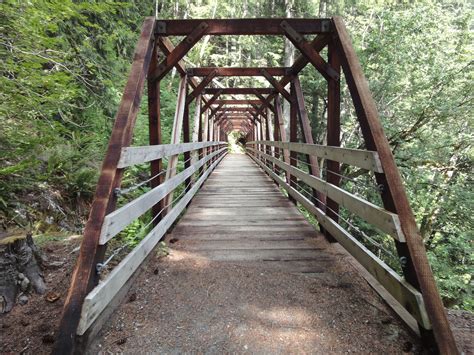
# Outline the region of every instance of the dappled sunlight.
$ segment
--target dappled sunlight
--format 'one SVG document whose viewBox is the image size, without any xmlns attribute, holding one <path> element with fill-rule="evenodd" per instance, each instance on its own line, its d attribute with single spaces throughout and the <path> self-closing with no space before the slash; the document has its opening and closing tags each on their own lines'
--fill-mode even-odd
<svg viewBox="0 0 474 355">
<path fill-rule="evenodd" d="M 228 136 L 229 150 L 230 153 L 237 154 L 245 154 L 245 150 L 243 145 L 241 141 L 243 138 L 243 133 L 239 131 L 233 130 L 235 131 L 230 132 Z"/>
</svg>

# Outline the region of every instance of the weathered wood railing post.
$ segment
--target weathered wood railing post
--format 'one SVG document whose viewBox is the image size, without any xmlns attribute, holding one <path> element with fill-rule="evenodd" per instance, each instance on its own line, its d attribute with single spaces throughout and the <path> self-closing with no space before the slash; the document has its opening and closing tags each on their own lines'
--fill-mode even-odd
<svg viewBox="0 0 474 355">
<path fill-rule="evenodd" d="M 298 142 L 298 136 L 297 131 L 298 131 L 297 108 L 297 104 L 295 88 L 292 82 L 290 89 L 291 100 L 290 105 L 290 113 L 289 128 L 290 137 L 289 142 Z M 290 150 L 290 165 L 296 167 L 297 167 L 297 160 L 298 156 L 296 152 Z M 289 180 L 290 182 L 290 186 L 296 189 L 297 187 L 297 178 L 293 175 L 290 174 Z M 296 205 L 296 200 L 290 195 L 290 200 Z"/>
<path fill-rule="evenodd" d="M 328 61 L 334 71 L 338 74 L 338 78 L 332 78 L 328 80 L 327 107 L 327 145 L 340 147 L 340 134 L 341 130 L 340 125 L 340 75 L 341 71 L 340 64 L 340 60 L 333 41 L 330 41 L 328 45 Z M 326 160 L 326 180 L 330 183 L 336 186 L 340 186 L 340 163 L 333 160 Z M 326 204 L 327 204 L 326 215 L 338 223 L 339 204 L 328 197 Z M 335 240 L 326 230 L 325 232 L 326 238 L 331 242 L 335 242 Z"/>
<path fill-rule="evenodd" d="M 100 174 L 89 217 L 83 233 L 83 239 L 76 264 L 72 275 L 70 287 L 65 301 L 56 339 L 53 350 L 53 354 L 69 354 L 73 353 L 77 344 L 76 331 L 80 318 L 82 306 L 86 296 L 94 287 L 98 283 L 99 277 L 96 267 L 98 263 L 102 262 L 105 251 L 105 246 L 98 245 L 102 226 L 106 214 L 114 210 L 117 197 L 114 192 L 120 185 L 123 169 L 118 169 L 118 165 L 122 148 L 131 144 L 133 129 L 139 108 L 146 78 L 154 48 L 154 35 L 155 21 L 154 17 L 148 17 L 143 24 L 141 34 L 138 42 L 129 76 L 115 120 L 111 136 Z"/>
<path fill-rule="evenodd" d="M 381 193 L 384 206 L 387 210 L 398 214 L 402 231 L 406 239 L 406 243 L 396 243 L 397 249 L 402 262 L 404 276 L 411 285 L 421 290 L 433 328 L 436 343 L 432 342 L 429 332 L 420 326 L 420 330 L 425 340 L 425 345 L 438 347 L 432 351 L 438 351 L 444 354 L 454 354 L 458 353 L 455 341 L 427 258 L 426 251 L 405 191 L 402 180 L 381 123 L 376 106 L 371 94 L 356 53 L 342 19 L 338 17 L 333 17 L 333 24 L 335 31 L 335 42 L 347 83 L 355 108 L 367 149 L 378 152 L 384 173 L 376 175 L 377 183 L 383 188 Z"/>
<path fill-rule="evenodd" d="M 148 105 L 149 127 L 149 141 L 150 145 L 157 145 L 162 144 L 161 131 L 160 95 L 160 80 L 153 81 L 151 78 L 156 69 L 158 62 L 158 47 L 155 43 L 147 78 L 148 94 Z M 152 207 L 152 218 L 154 221 L 154 225 L 158 224 L 162 217 L 157 215 L 162 211 L 165 202 L 161 199 L 157 204 Z M 162 170 L 162 159 L 158 159 L 150 162 L 150 172 L 152 177 L 158 175 Z M 150 181 L 150 187 L 153 188 L 161 184 L 164 180 L 163 174 L 161 174 Z"/>
<path fill-rule="evenodd" d="M 188 100 L 186 100 L 183 115 L 183 143 L 190 143 L 190 125 L 189 108 L 190 104 Z M 191 159 L 191 153 L 188 151 L 183 154 L 184 158 L 184 169 L 188 168 L 191 164 L 190 157 Z M 191 184 L 192 180 L 190 176 L 185 182 L 185 186 L 186 186 L 185 190 L 188 191 L 192 188 Z M 186 97 L 188 97 L 189 87 L 188 82 L 186 82 Z"/>
</svg>

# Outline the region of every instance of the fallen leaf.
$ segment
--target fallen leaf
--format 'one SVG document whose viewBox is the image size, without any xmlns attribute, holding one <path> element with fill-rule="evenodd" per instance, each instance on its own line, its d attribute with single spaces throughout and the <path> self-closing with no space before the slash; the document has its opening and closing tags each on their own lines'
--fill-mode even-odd
<svg viewBox="0 0 474 355">
<path fill-rule="evenodd" d="M 48 292 L 45 297 L 47 301 L 52 303 L 56 301 L 60 298 L 60 296 L 57 292 L 51 291 L 52 292 Z"/>
</svg>

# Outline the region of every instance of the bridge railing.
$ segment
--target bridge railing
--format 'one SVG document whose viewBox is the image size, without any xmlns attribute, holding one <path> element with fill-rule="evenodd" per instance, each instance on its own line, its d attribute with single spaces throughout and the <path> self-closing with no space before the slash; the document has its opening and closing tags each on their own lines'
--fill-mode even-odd
<svg viewBox="0 0 474 355">
<path fill-rule="evenodd" d="M 326 231 L 350 253 L 411 315 L 424 329 L 432 329 L 426 310 L 422 294 L 372 251 L 364 245 L 363 241 L 358 239 L 340 224 L 342 211 L 335 213 L 323 198 L 314 196 L 324 196 L 336 203 L 347 212 L 360 218 L 384 235 L 389 235 L 398 243 L 405 243 L 406 239 L 400 225 L 399 216 L 351 192 L 330 183 L 321 177 L 313 175 L 304 170 L 296 164 L 290 164 L 279 151 L 286 150 L 290 153 L 301 153 L 312 157 L 323 158 L 358 167 L 368 171 L 384 173 L 377 153 L 373 151 L 301 143 L 264 141 L 249 141 L 247 145 L 247 150 L 256 163 L 296 202 L 314 216 L 322 228 Z M 305 186 L 320 194 L 305 193 Z"/>
<path fill-rule="evenodd" d="M 105 216 L 100 234 L 99 245 L 105 245 L 134 221 L 142 216 L 158 203 L 163 200 L 180 186 L 186 184 L 182 195 L 168 203 L 154 218 L 160 217 L 160 219 L 140 242 L 112 270 L 85 298 L 77 331 L 77 335 L 83 335 L 91 325 L 114 298 L 148 255 L 156 246 L 183 211 L 212 171 L 219 163 L 227 152 L 227 142 L 200 142 L 151 146 L 127 147 L 122 149 L 118 168 L 123 168 L 198 150 L 202 150 L 209 153 L 204 153 L 201 158 L 179 173 Z M 105 265 L 101 263 L 96 266 L 101 270 Z M 194 183 L 186 183 L 194 176 Z M 120 194 L 121 189 L 116 189 L 116 193 Z"/>
</svg>

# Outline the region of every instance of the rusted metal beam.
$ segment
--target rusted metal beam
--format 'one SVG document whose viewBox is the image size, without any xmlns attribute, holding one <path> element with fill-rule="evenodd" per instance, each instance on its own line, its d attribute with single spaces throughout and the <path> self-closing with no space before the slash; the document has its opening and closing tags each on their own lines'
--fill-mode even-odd
<svg viewBox="0 0 474 355">
<path fill-rule="evenodd" d="M 220 77 L 241 76 L 262 76 L 261 69 L 264 69 L 273 76 L 284 76 L 292 74 L 292 69 L 289 67 L 270 67 L 266 68 L 252 67 L 202 67 L 200 68 L 191 68 L 187 69 L 188 76 L 195 77 L 204 77 L 215 71 L 216 71 L 216 76 Z"/>
<path fill-rule="evenodd" d="M 291 85 L 292 95 L 294 95 L 296 108 L 299 119 L 303 142 L 309 144 L 314 144 L 310 122 L 305 105 L 303 93 L 298 76 L 296 76 L 292 81 Z M 308 163 L 309 173 L 317 177 L 321 177 L 317 157 L 310 155 L 305 155 Z M 313 195 L 317 200 L 316 205 L 324 212 L 326 208 L 326 196 L 322 193 L 314 189 L 312 191 Z M 324 227 L 320 225 L 321 232 L 325 232 Z M 332 237 L 327 238 L 332 241 Z"/>
<path fill-rule="evenodd" d="M 223 106 L 223 104 L 220 105 L 214 109 L 209 110 L 211 111 L 209 116 L 208 119 L 210 119 L 214 117 L 217 113 Z"/>
<path fill-rule="evenodd" d="M 276 90 L 272 88 L 220 88 L 222 89 L 216 88 L 207 88 L 209 89 L 205 89 L 203 93 L 213 95 L 221 90 L 223 90 L 219 93 L 222 95 L 254 95 L 255 90 L 261 94 L 271 94 L 276 92 Z"/>
<path fill-rule="evenodd" d="M 205 19 L 209 26 L 208 35 L 284 35 L 284 30 L 280 27 L 280 23 L 285 20 L 296 30 L 302 34 L 309 34 L 330 33 L 332 28 L 330 19 L 290 19 L 276 18 L 258 19 Z M 187 19 L 185 20 L 158 20 L 156 26 L 156 34 L 162 36 L 182 36 L 190 34 L 203 20 L 201 19 Z"/>
<path fill-rule="evenodd" d="M 263 106 L 264 107 L 268 107 L 275 115 L 276 113 L 276 111 L 274 105 L 270 102 L 272 101 L 271 99 L 269 100 L 266 98 L 261 94 L 257 92 L 254 92 L 257 97 L 261 100 L 261 104 L 259 104 Z"/>
</svg>

